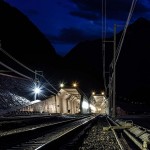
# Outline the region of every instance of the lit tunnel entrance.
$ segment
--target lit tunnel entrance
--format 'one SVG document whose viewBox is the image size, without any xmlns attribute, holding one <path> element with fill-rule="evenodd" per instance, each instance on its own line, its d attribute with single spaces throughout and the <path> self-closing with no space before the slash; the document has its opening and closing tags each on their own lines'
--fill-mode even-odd
<svg viewBox="0 0 150 150">
<path fill-rule="evenodd" d="M 92 95 L 90 99 L 90 109 L 91 113 L 95 113 L 102 114 L 103 115 L 108 114 L 108 102 L 104 95 Z"/>
</svg>

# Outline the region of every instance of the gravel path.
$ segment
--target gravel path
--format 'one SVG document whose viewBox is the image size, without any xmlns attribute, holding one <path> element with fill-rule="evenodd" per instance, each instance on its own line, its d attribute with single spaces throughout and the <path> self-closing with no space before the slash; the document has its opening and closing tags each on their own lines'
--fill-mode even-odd
<svg viewBox="0 0 150 150">
<path fill-rule="evenodd" d="M 105 119 L 106 118 L 99 118 L 95 126 L 92 127 L 89 131 L 82 144 L 79 148 L 79 150 L 120 150 L 120 147 L 119 147 L 114 135 L 113 134 L 110 129 L 110 131 L 103 131 L 103 127 L 109 126 L 108 125 Z"/>
</svg>

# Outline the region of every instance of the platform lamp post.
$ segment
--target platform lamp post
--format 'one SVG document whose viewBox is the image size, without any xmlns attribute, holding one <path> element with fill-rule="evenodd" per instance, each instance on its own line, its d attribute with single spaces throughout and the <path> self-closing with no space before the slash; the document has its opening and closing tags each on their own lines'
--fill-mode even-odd
<svg viewBox="0 0 150 150">
<path fill-rule="evenodd" d="M 34 89 L 34 100 L 38 99 L 37 98 L 37 95 L 41 93 L 41 91 L 39 83 L 39 79 L 38 75 L 41 76 L 43 76 L 43 71 L 39 71 L 35 70 L 35 77 L 34 81 L 35 79 L 34 84 L 35 84 Z"/>
<path fill-rule="evenodd" d="M 114 26 L 114 37 L 113 41 L 104 41 L 103 40 L 103 45 L 105 45 L 104 43 L 113 43 L 113 59 L 111 65 L 110 63 L 109 76 L 109 114 L 113 117 L 115 117 L 115 112 L 116 114 L 115 110 L 116 102 L 115 98 L 116 100 L 116 29 L 117 25 L 115 23 Z M 112 74 L 111 71 L 111 67 L 112 69 Z"/>
<path fill-rule="evenodd" d="M 115 117 L 116 115 L 116 109 L 115 111 L 116 107 L 116 29 L 117 25 L 115 23 L 114 25 L 114 46 L 113 51 L 114 49 L 113 56 L 113 102 L 112 106 L 113 104 L 112 109 L 113 107 L 112 113 L 112 117 Z"/>
<path fill-rule="evenodd" d="M 34 100 L 38 99 L 37 98 L 37 95 L 40 94 L 41 90 L 40 88 L 36 86 L 36 85 L 35 83 L 34 94 Z"/>
</svg>

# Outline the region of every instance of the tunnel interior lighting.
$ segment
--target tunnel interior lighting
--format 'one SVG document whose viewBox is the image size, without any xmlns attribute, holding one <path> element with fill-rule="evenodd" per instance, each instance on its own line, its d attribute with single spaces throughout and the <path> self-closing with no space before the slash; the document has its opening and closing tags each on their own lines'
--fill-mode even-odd
<svg viewBox="0 0 150 150">
<path fill-rule="evenodd" d="M 89 106 L 88 102 L 84 101 L 83 100 L 82 107 L 84 109 L 88 109 L 89 107 Z"/>
</svg>

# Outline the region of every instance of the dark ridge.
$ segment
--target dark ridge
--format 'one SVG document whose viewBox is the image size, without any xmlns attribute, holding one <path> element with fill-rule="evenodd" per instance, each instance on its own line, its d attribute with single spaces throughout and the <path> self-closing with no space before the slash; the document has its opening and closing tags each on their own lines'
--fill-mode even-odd
<svg viewBox="0 0 150 150">
<path fill-rule="evenodd" d="M 1 22 L 0 33 L 0 39 L 2 44 L 2 48 L 18 60 L 25 64 L 33 69 L 42 70 L 48 72 L 48 68 L 54 68 L 58 65 L 60 60 L 60 56 L 56 54 L 55 50 L 52 46 L 50 42 L 46 38 L 32 22 L 23 14 L 20 11 L 6 3 L 2 1 L 0 1 L 0 18 Z M 6 58 L 2 57 L 1 60 L 9 65 L 13 65 L 11 66 L 14 67 L 16 66 L 11 62 L 9 58 L 7 56 Z"/>
<path fill-rule="evenodd" d="M 150 53 L 150 46 L 149 42 L 150 30 L 150 21 L 143 18 L 140 18 L 137 20 L 128 27 L 126 34 L 121 51 L 117 64 L 116 77 L 116 85 L 117 89 L 116 94 L 119 95 L 131 98 L 133 98 L 133 97 L 139 101 L 139 99 L 149 102 L 149 95 L 150 85 L 150 78 L 149 80 L 150 73 L 148 68 L 149 68 L 150 61 L 149 57 Z M 93 41 L 87 41 L 80 43 L 69 52 L 65 57 L 66 62 L 70 62 L 69 66 L 73 64 L 80 69 L 80 65 L 83 71 L 84 69 L 89 71 L 90 72 L 86 74 L 91 74 L 92 78 L 91 78 L 90 82 L 93 82 L 93 89 L 96 87 L 102 88 L 100 87 L 104 87 L 99 84 L 101 82 L 103 86 L 102 71 L 103 73 L 102 66 L 102 58 L 101 39 Z M 106 70 L 108 73 L 109 69 L 109 65 L 112 60 L 113 49 L 113 45 L 108 43 L 104 46 L 106 46 Z M 118 45 L 122 32 L 121 32 L 117 34 L 117 45 Z M 94 73 L 93 73 L 95 70 L 98 74 L 100 78 L 98 79 Z M 95 82 L 91 79 L 96 79 Z M 109 40 L 114 40 L 112 39 L 106 39 Z M 144 98 L 143 96 L 142 92 L 143 94 L 144 92 Z M 108 82 L 108 77 L 107 80 Z"/>
</svg>

